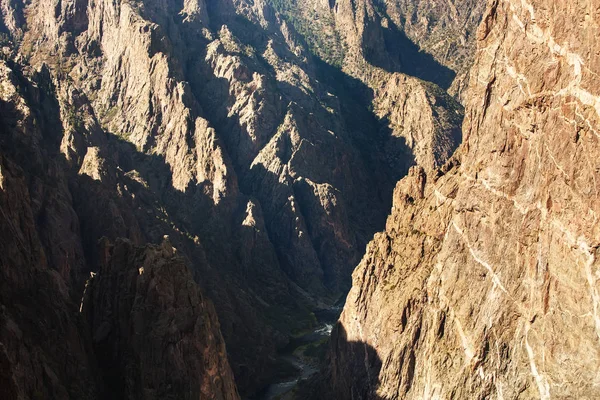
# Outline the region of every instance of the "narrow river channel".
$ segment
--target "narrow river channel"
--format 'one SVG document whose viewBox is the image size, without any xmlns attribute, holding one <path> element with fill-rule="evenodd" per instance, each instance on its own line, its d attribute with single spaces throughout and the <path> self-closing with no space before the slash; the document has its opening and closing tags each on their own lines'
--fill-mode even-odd
<svg viewBox="0 0 600 400">
<path fill-rule="evenodd" d="M 298 350 L 312 345 L 317 346 L 322 345 L 325 340 L 329 338 L 335 323 L 341 311 L 341 307 L 336 307 L 315 313 L 320 324 L 311 331 L 305 334 L 291 339 L 289 344 L 282 351 L 279 357 L 297 368 L 297 374 L 287 380 L 270 384 L 257 398 L 257 400 L 294 400 L 293 391 L 301 381 L 305 380 L 320 371 L 315 359 L 312 362 L 298 355 Z"/>
</svg>

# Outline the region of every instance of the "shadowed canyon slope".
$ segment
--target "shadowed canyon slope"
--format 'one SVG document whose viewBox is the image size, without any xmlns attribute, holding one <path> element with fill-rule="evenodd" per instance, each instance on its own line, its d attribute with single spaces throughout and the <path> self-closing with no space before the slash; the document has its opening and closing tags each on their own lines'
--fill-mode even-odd
<svg viewBox="0 0 600 400">
<path fill-rule="evenodd" d="M 404 1 L 342 0 L 330 1 L 312 0 L 299 2 L 292 0 L 273 0 L 275 5 L 289 22 L 301 33 L 310 50 L 329 63 L 340 67 L 345 73 L 363 83 L 372 91 L 372 107 L 376 116 L 388 129 L 392 138 L 397 138 L 409 148 L 416 162 L 427 169 L 439 167 L 450 156 L 461 139 L 460 123 L 463 109 L 444 90 L 462 102 L 462 96 L 474 52 L 474 33 L 485 7 L 485 0 L 437 1 Z M 398 152 L 394 140 L 385 144 L 386 152 L 393 154 Z M 434 111 L 421 114 L 411 112 L 415 108 Z"/>
<path fill-rule="evenodd" d="M 6 235 L 0 343 L 2 344 L 2 381 L 12 397 L 97 398 L 115 393 L 126 397 L 194 396 L 237 398 L 236 384 L 243 395 L 250 395 L 274 379 L 286 368 L 276 356 L 291 336 L 315 324 L 314 310 L 330 306 L 350 288 L 350 275 L 374 232 L 383 226 L 391 205 L 392 187 L 416 162 L 429 172 L 444 164 L 461 141 L 462 105 L 441 87 L 404 73 L 399 64 L 378 66 L 356 43 L 371 43 L 361 29 L 342 31 L 345 16 L 370 27 L 372 23 L 383 24 L 379 16 L 362 21 L 340 14 L 338 37 L 354 48 L 342 70 L 312 55 L 305 38 L 265 0 L 145 1 L 67 0 L 8 0 L 2 3 L 2 234 Z M 59 326 L 42 342 L 35 332 Z M 452 71 L 431 57 L 430 63 L 442 71 Z M 71 383 L 67 377 L 82 371 Z"/>
<path fill-rule="evenodd" d="M 0 9 L 0 397 L 10 399 L 237 399 L 251 396 L 294 373 L 278 352 L 316 326 L 316 311 L 327 311 L 351 287 L 343 312 L 331 338 L 326 388 L 313 386 L 321 399 L 503 399 L 600 398 L 600 341 L 599 225 L 600 54 L 598 48 L 600 0 L 489 0 L 445 0 L 3 0 Z"/>
<path fill-rule="evenodd" d="M 430 172 L 416 166 L 395 188 L 393 209 L 384 232 L 377 234 L 353 276 L 353 285 L 332 341 L 330 377 L 339 398 L 385 399 L 406 398 L 593 399 L 599 397 L 600 337 L 598 263 L 600 198 L 597 183 L 599 177 L 600 75 L 598 47 L 600 2 L 593 0 L 568 1 L 538 0 L 492 0 L 477 33 L 477 51 L 466 97 L 466 116 L 463 128 L 464 141 L 456 154 L 443 168 Z"/>
<path fill-rule="evenodd" d="M 89 320 L 99 367 L 107 384 L 106 393 L 113 398 L 136 398 L 141 397 L 163 399 L 199 398 L 204 399 L 238 399 L 237 392 L 214 309 L 210 302 L 205 301 L 183 258 L 176 255 L 176 251 L 167 239 L 159 246 L 149 246 L 137 248 L 127 241 L 119 240 L 113 245 L 104 240 L 101 246 L 101 266 L 99 272 L 86 286 L 82 309 L 85 317 Z"/>
<path fill-rule="evenodd" d="M 60 150 L 61 138 L 60 112 L 48 70 L 44 68 L 27 78 L 17 69 L 0 60 L 0 125 L 2 132 L 0 143 L 0 210 L 2 229 L 0 260 L 1 309 L 0 318 L 0 393 L 2 398 L 11 399 L 180 398 L 239 399 L 225 352 L 224 343 L 213 307 L 202 295 L 183 259 L 176 257 L 170 244 L 165 241 L 161 247 L 135 247 L 129 242 L 119 241 L 114 246 L 104 243 L 97 261 L 101 272 L 86 285 L 86 296 L 82 300 L 87 266 L 78 213 L 79 203 L 72 195 L 71 184 L 93 189 L 94 179 L 109 178 L 110 165 L 99 158 L 95 146 L 88 150 L 80 176 L 71 168 Z M 112 203 L 113 211 L 109 207 L 99 210 L 116 230 L 121 222 L 114 213 L 117 206 Z M 80 129 L 77 138 L 100 133 L 92 120 L 87 119 L 89 130 Z M 100 145 L 107 139 L 101 135 L 95 138 Z"/>
</svg>

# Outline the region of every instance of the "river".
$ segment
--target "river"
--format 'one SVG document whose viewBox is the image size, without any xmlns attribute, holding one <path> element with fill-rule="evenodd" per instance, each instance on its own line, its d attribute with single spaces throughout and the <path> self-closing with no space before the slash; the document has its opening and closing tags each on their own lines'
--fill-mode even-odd
<svg viewBox="0 0 600 400">
<path fill-rule="evenodd" d="M 284 381 L 273 383 L 263 390 L 257 398 L 257 400 L 294 400 L 293 391 L 301 381 L 306 380 L 319 371 L 319 363 L 321 360 L 318 354 L 311 358 L 306 356 L 304 352 L 311 346 L 318 352 L 319 346 L 326 346 L 325 342 L 330 336 L 334 325 L 341 311 L 342 308 L 336 307 L 315 313 L 319 322 L 318 326 L 309 332 L 297 337 L 292 338 L 289 344 L 280 352 L 279 358 L 293 365 L 297 368 L 297 374 Z"/>
</svg>

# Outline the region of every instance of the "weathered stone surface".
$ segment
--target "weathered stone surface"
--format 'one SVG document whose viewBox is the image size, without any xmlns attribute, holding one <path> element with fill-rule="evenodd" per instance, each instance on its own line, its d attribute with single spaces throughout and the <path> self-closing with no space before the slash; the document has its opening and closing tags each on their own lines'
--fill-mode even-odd
<svg viewBox="0 0 600 400">
<path fill-rule="evenodd" d="M 93 345 L 98 356 L 98 364 L 103 373 L 108 393 L 114 396 L 132 399 L 238 399 L 237 393 L 216 314 L 211 303 L 203 297 L 184 260 L 166 238 L 160 246 L 135 247 L 129 241 L 119 240 L 113 245 L 104 240 L 101 249 L 104 259 L 100 260 L 100 271 L 87 283 L 82 308 L 92 330 Z"/>
<path fill-rule="evenodd" d="M 107 157 L 109 144 L 86 102 L 69 89 L 68 81 L 61 81 L 62 86 L 55 86 L 46 66 L 39 71 L 25 71 L 17 64 L 0 61 L 0 231 L 2 236 L 0 254 L 0 394 L 7 399 L 94 399 L 112 397 L 114 382 L 105 373 L 105 352 L 93 344 L 90 328 L 81 314 L 81 300 L 87 274 L 98 264 L 88 249 L 93 236 L 102 232 L 124 235 L 142 241 L 140 229 L 128 204 L 136 196 L 127 189 L 127 184 L 134 188 L 133 181 Z M 176 375 L 178 393 L 197 394 L 194 398 L 237 399 L 238 395 L 228 363 L 215 314 L 208 302 L 204 301 L 185 264 L 178 259 L 165 261 L 157 257 L 147 257 L 149 275 L 160 280 L 160 288 L 154 292 L 149 286 L 157 280 L 139 280 L 141 289 L 135 292 L 131 286 L 108 287 L 101 299 L 108 303 L 127 302 L 133 295 L 138 304 L 151 305 L 156 330 L 149 333 L 165 340 L 153 340 L 148 357 L 169 352 L 168 362 L 159 361 L 163 370 L 144 359 L 144 363 L 131 362 L 127 364 L 127 378 L 143 377 L 157 383 L 162 372 Z M 193 305 L 187 308 L 175 299 L 173 308 L 183 312 L 192 310 L 190 319 L 206 323 L 192 332 L 184 332 L 185 353 L 172 351 L 171 342 L 184 328 L 164 322 L 178 318 L 155 302 L 169 300 L 169 286 Z M 101 344 L 109 348 L 118 348 L 122 355 L 137 354 L 139 341 L 105 337 Z M 100 303 L 91 312 L 86 303 L 86 312 L 91 316 L 111 318 L 111 323 L 124 327 L 131 321 L 108 312 Z M 144 381 L 135 393 L 117 393 L 126 398 L 156 398 L 152 385 Z M 169 338 L 170 331 L 160 331 L 161 323 L 177 328 Z M 196 364 L 192 374 L 186 362 Z M 135 265 L 126 265 L 131 269 L 139 273 Z M 164 269 L 154 271 L 166 262 Z"/>
<path fill-rule="evenodd" d="M 23 33 L 22 26 L 24 22 L 23 8 L 21 1 L 3 1 L 0 7 L 1 12 L 2 10 L 2 18 L 0 21 L 0 33 L 9 33 L 12 37 L 19 38 L 21 37 Z"/>
<path fill-rule="evenodd" d="M 597 252 L 600 242 L 597 219 L 600 207 L 596 184 L 599 175 L 594 156 L 600 151 L 597 131 L 600 121 L 598 74 L 598 53 L 595 47 L 599 4 L 596 0 L 569 2 L 546 0 L 524 1 L 492 0 L 477 34 L 478 48 L 471 76 L 464 128 L 464 142 L 455 159 L 436 173 L 415 169 L 395 188 L 393 209 L 384 233 L 377 234 L 352 278 L 354 283 L 332 343 L 332 378 L 339 398 L 507 398 L 597 398 L 600 394 L 597 379 L 599 361 Z"/>
</svg>

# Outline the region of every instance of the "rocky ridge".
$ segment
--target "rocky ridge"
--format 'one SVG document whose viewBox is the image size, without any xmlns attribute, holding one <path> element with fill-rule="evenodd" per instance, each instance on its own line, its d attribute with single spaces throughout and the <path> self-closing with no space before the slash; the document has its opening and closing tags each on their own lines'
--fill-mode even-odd
<svg viewBox="0 0 600 400">
<path fill-rule="evenodd" d="M 596 398 L 600 394 L 596 374 L 599 363 L 597 251 L 600 241 L 597 219 L 599 209 L 597 187 L 598 171 L 594 159 L 599 144 L 597 130 L 600 120 L 596 42 L 600 5 L 596 0 L 569 2 L 546 0 L 521 1 L 492 0 L 477 33 L 477 51 L 471 75 L 462 147 L 443 168 L 430 172 L 416 166 L 395 188 L 393 209 L 384 232 L 377 234 L 353 276 L 353 286 L 331 343 L 331 377 L 338 398 L 386 399 L 391 398 Z"/>
<path fill-rule="evenodd" d="M 160 246 L 135 247 L 129 241 L 119 240 L 113 245 L 104 240 L 100 250 L 104 256 L 100 261 L 99 273 L 91 278 L 87 285 L 81 309 L 91 328 L 94 347 L 100 369 L 104 374 L 107 390 L 110 396 L 132 399 L 139 398 L 184 399 L 239 399 L 215 311 L 211 303 L 205 300 L 184 259 L 178 256 L 167 237 Z"/>
<path fill-rule="evenodd" d="M 388 130 L 391 138 L 384 146 L 389 153 L 401 153 L 404 147 L 403 160 L 414 156 L 414 162 L 428 169 L 439 168 L 461 142 L 460 124 L 463 116 L 463 109 L 453 96 L 460 99 L 467 72 L 471 65 L 474 41 L 471 35 L 479 22 L 485 3 L 479 0 L 451 2 L 454 13 L 448 14 L 444 5 L 412 1 L 408 4 L 395 1 L 381 2 L 368 0 L 324 2 L 320 1 L 298 2 L 281 0 L 273 2 L 294 26 L 298 28 L 311 49 L 326 62 L 340 67 L 345 73 L 363 83 L 369 90 L 367 97 L 380 124 Z M 419 115 L 412 112 L 413 106 L 433 111 Z M 407 170 L 404 166 L 397 165 L 397 169 Z"/>
</svg>

